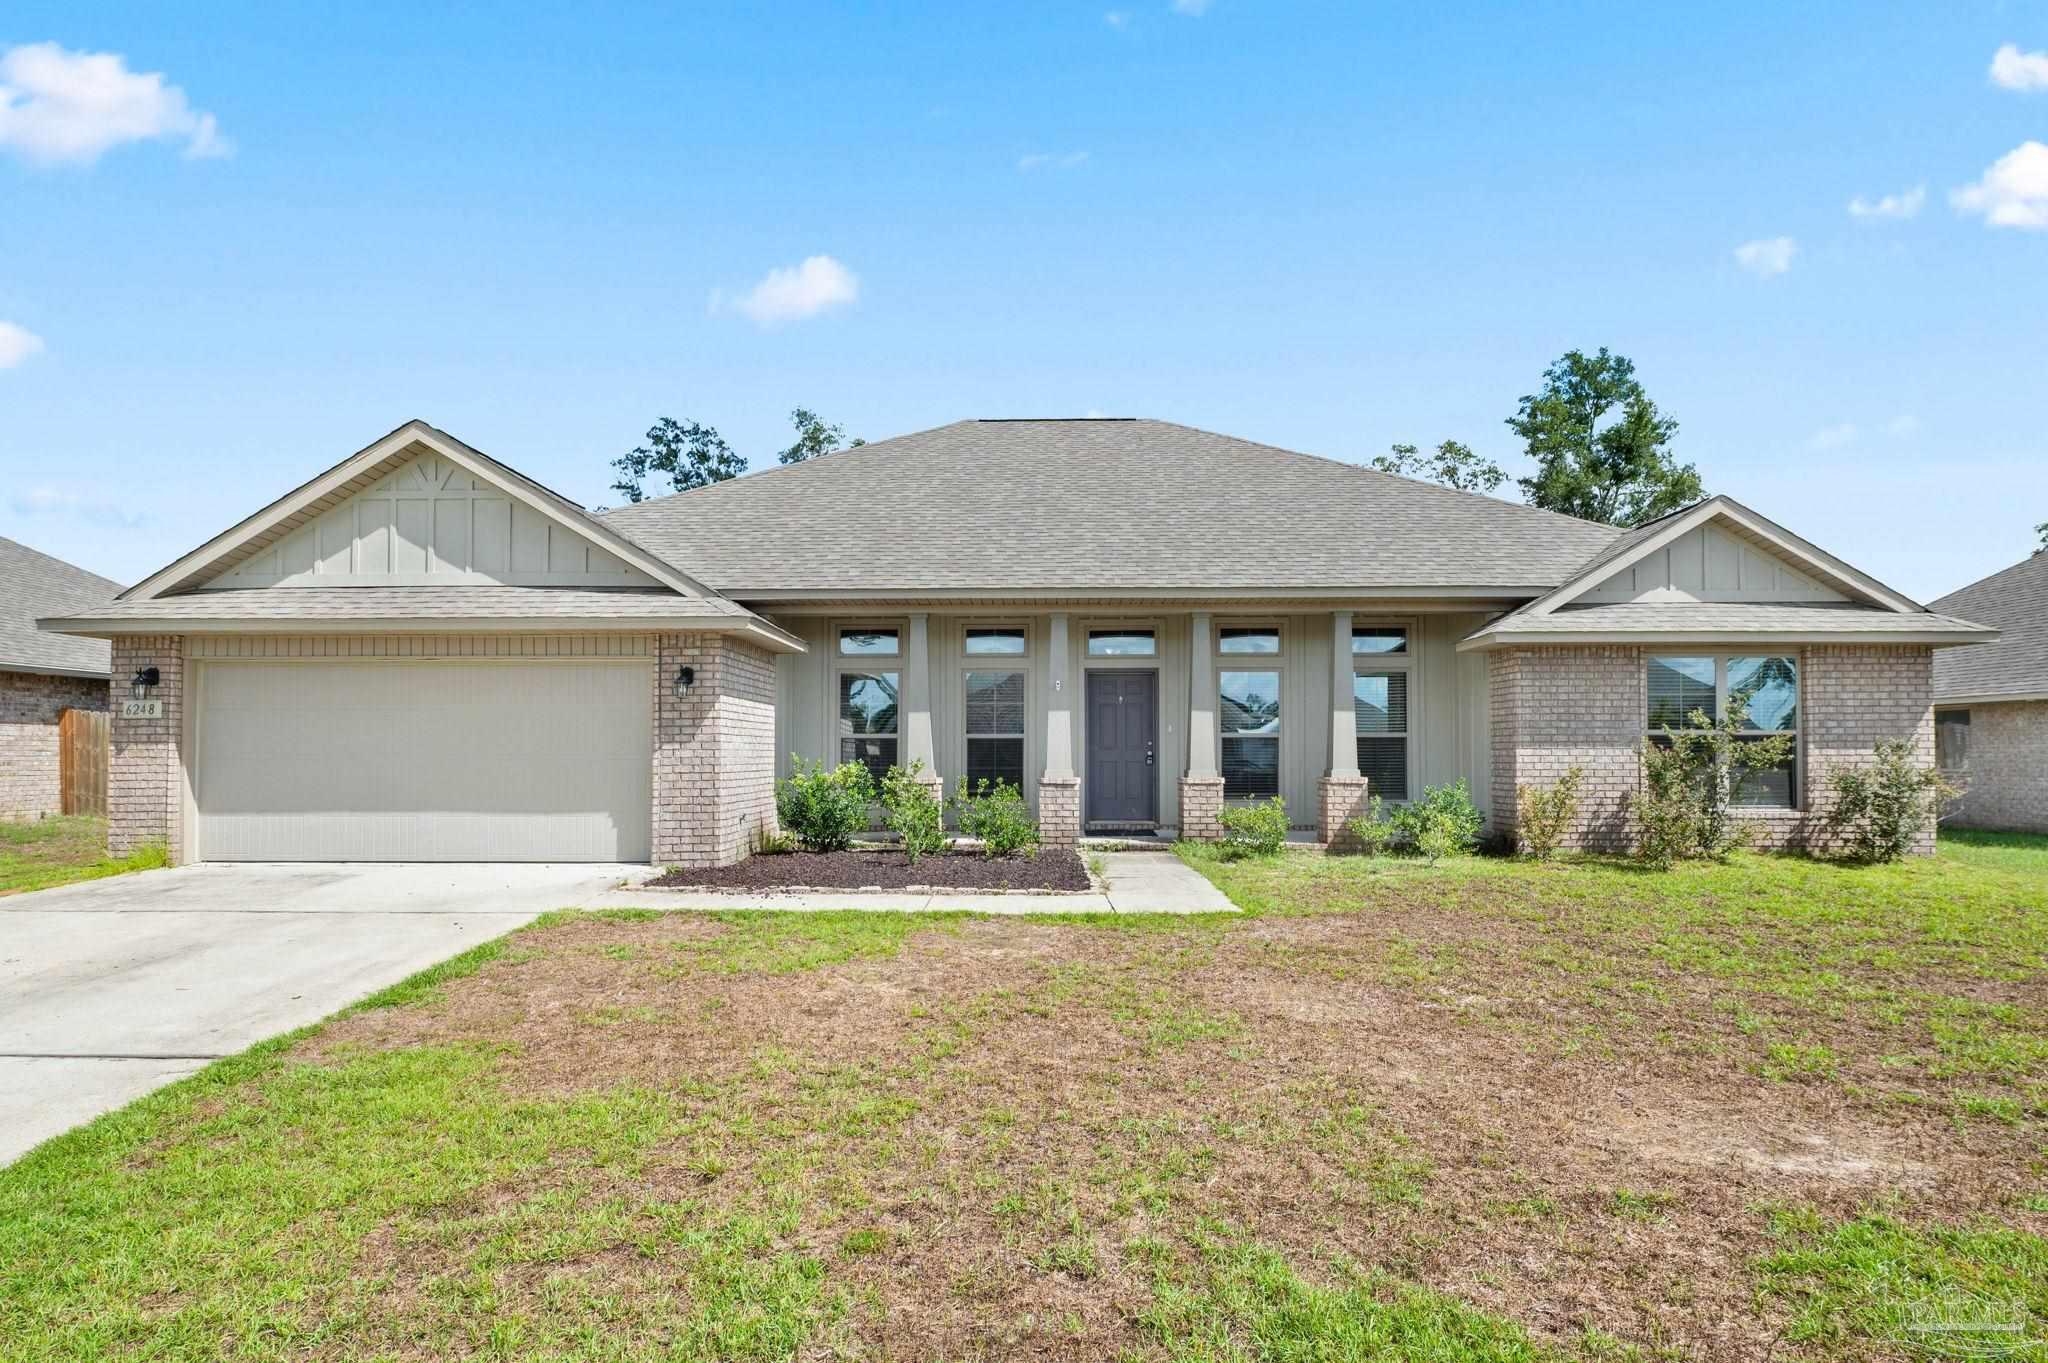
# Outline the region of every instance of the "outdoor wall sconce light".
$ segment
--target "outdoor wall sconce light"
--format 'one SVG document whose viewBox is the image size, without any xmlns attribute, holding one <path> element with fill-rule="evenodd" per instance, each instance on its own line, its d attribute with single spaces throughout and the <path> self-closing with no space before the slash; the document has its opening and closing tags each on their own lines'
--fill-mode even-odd
<svg viewBox="0 0 2048 1363">
<path fill-rule="evenodd" d="M 673 686 L 673 693 L 677 699 L 683 699 L 694 685 L 695 675 L 693 667 L 685 665 L 681 667 L 676 675 Z"/>
<path fill-rule="evenodd" d="M 131 680 L 131 695 L 138 700 L 147 699 L 150 692 L 158 686 L 160 681 L 160 672 L 156 666 L 148 666 L 136 670 Z"/>
</svg>

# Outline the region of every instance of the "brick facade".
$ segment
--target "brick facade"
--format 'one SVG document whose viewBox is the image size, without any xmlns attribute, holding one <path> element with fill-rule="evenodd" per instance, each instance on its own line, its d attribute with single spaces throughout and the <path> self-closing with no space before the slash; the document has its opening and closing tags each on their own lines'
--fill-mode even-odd
<svg viewBox="0 0 2048 1363">
<path fill-rule="evenodd" d="M 1223 832 L 1220 816 L 1223 806 L 1224 779 L 1220 776 L 1210 777 L 1181 777 L 1179 784 L 1180 806 L 1180 836 L 1187 839 L 1213 841 L 1222 838 Z"/>
<path fill-rule="evenodd" d="M 1368 795 L 1368 780 L 1364 777 L 1326 777 L 1319 781 L 1318 839 L 1334 850 L 1352 850 L 1356 841 L 1348 832 L 1346 826 L 1350 820 L 1364 813 Z"/>
<path fill-rule="evenodd" d="M 1701 646 L 1655 650 L 1607 646 L 1507 649 L 1490 655 L 1489 689 L 1494 831 L 1513 835 L 1518 785 L 1550 785 L 1575 763 L 1585 771 L 1580 817 L 1569 844 L 1589 850 L 1624 851 L 1632 844 L 1628 804 L 1640 781 L 1639 747 L 1647 730 L 1646 660 L 1651 652 L 1707 654 Z M 1867 764 L 1877 739 L 1908 739 L 1923 765 L 1933 764 L 1932 650 L 1923 646 L 1827 645 L 1800 649 L 1798 809 L 1740 812 L 1759 827 L 1758 847 L 1828 850 L 1823 820 L 1829 802 L 1828 775 L 1838 767 Z M 1931 829 L 1915 851 L 1933 851 Z"/>
<path fill-rule="evenodd" d="M 61 812 L 59 721 L 65 709 L 105 711 L 109 704 L 109 686 L 106 678 L 83 678 L 0 671 L 0 818 L 37 817 Z"/>
<path fill-rule="evenodd" d="M 1041 777 L 1038 790 L 1038 813 L 1041 843 L 1044 848 L 1073 848 L 1078 845 L 1081 830 L 1080 807 L 1080 781 L 1078 777 Z"/>
<path fill-rule="evenodd" d="M 120 857 L 145 844 L 160 843 L 168 848 L 173 862 L 183 861 L 185 654 L 181 635 L 117 637 L 112 643 L 112 675 L 125 681 L 139 668 L 155 666 L 161 680 L 152 697 L 163 701 L 161 718 L 125 720 L 116 706 L 110 718 L 111 747 L 108 778 L 109 851 Z"/>
<path fill-rule="evenodd" d="M 1965 790 L 1946 815 L 1952 826 L 2048 834 L 2048 701 L 2011 701 L 1958 707 L 1971 715 L 1966 769 L 1958 774 Z"/>
<path fill-rule="evenodd" d="M 698 867 L 726 866 L 747 857 L 757 838 L 778 829 L 774 794 L 776 662 L 768 652 L 731 636 L 693 633 L 658 636 L 654 673 L 656 722 L 653 776 L 653 859 L 659 864 Z M 674 680 L 683 666 L 694 668 L 694 683 L 682 698 L 675 695 Z"/>
</svg>

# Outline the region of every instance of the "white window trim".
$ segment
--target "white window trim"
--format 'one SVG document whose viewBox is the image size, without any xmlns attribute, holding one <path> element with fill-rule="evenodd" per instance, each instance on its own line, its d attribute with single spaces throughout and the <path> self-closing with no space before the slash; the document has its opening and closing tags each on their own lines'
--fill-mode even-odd
<svg viewBox="0 0 2048 1363">
<path fill-rule="evenodd" d="M 1788 733 L 1793 739 L 1793 769 L 1790 792 L 1791 802 L 1786 806 L 1733 805 L 1730 812 L 1740 817 L 1765 817 L 1805 811 L 1805 787 L 1809 771 L 1805 741 L 1807 700 L 1805 688 L 1807 669 L 1804 651 L 1753 647 L 1713 651 L 1647 648 L 1642 651 L 1643 703 L 1641 709 L 1646 740 L 1662 736 L 1667 730 L 1674 734 L 1699 734 L 1707 731 L 1689 727 L 1649 726 L 1648 666 L 1656 658 L 1711 658 L 1715 672 L 1715 720 L 1728 714 L 1728 662 L 1735 657 L 1790 657 L 1796 669 L 1795 715 L 1798 722 L 1792 730 L 1753 731 L 1758 738 Z"/>
<path fill-rule="evenodd" d="M 1286 761 L 1285 740 L 1288 722 L 1286 697 L 1287 669 L 1283 664 L 1286 642 L 1283 634 L 1281 654 L 1257 655 L 1238 654 L 1218 655 L 1220 659 L 1228 659 L 1229 666 L 1220 661 L 1215 670 L 1216 738 L 1215 756 L 1217 774 L 1223 774 L 1223 745 L 1227 738 L 1273 738 L 1275 746 L 1275 793 L 1284 795 L 1286 787 Z M 1232 734 L 1225 731 L 1222 708 L 1223 676 L 1232 673 L 1273 673 L 1276 677 L 1276 698 L 1280 703 L 1279 724 L 1271 734 Z M 1225 803 L 1238 805 L 1262 802 L 1272 797 L 1225 794 Z"/>
<path fill-rule="evenodd" d="M 907 618 L 854 618 L 833 620 L 828 624 L 831 663 L 826 700 L 827 718 L 826 745 L 829 764 L 835 768 L 844 761 L 840 725 L 840 700 L 843 676 L 894 673 L 897 679 L 898 697 L 897 727 L 894 736 L 897 745 L 895 765 L 903 766 L 904 722 L 902 694 L 907 668 L 907 643 L 909 622 Z M 861 630 L 894 630 L 897 638 L 897 651 L 892 654 L 846 655 L 839 651 L 842 632 Z"/>
<path fill-rule="evenodd" d="M 959 628 L 959 644 L 960 656 L 971 661 L 996 663 L 1011 662 L 1021 663 L 1036 656 L 1033 641 L 1034 630 L 1028 621 L 1004 619 L 969 619 L 961 622 Z M 1019 632 L 1023 635 L 1024 649 L 1017 653 L 992 653 L 976 654 L 968 651 L 967 642 L 969 630 L 1002 630 Z"/>
<path fill-rule="evenodd" d="M 830 627 L 831 654 L 835 661 L 857 663 L 882 659 L 893 659 L 900 665 L 905 657 L 905 646 L 908 629 L 908 620 L 835 620 Z M 895 633 L 897 647 L 892 654 L 847 654 L 842 651 L 842 640 L 845 633 L 864 631 Z"/>
<path fill-rule="evenodd" d="M 1345 646 L 1352 665 L 1352 674 L 1402 671 L 1407 674 L 1406 770 L 1408 793 L 1403 799 L 1388 799 L 1387 803 L 1397 805 L 1409 804 L 1418 797 L 1423 786 L 1420 777 L 1424 755 L 1424 739 L 1418 718 L 1426 707 L 1426 675 L 1421 653 L 1420 617 L 1374 617 L 1354 616 L 1352 630 L 1399 629 L 1405 634 L 1406 646 L 1403 652 L 1361 654 L 1350 651 L 1350 640 L 1346 639 Z M 1353 734 L 1354 744 L 1357 737 L 1354 718 Z"/>
<path fill-rule="evenodd" d="M 1215 620 L 1212 626 L 1212 648 L 1220 668 L 1229 664 L 1237 664 L 1229 670 L 1256 670 L 1245 665 L 1247 661 L 1272 660 L 1276 666 L 1287 655 L 1288 637 L 1285 622 L 1276 619 L 1254 618 L 1227 618 Z M 1269 654 L 1236 652 L 1225 652 L 1222 647 L 1225 630 L 1249 630 L 1274 633 L 1278 641 L 1278 651 Z"/>
<path fill-rule="evenodd" d="M 968 771 L 968 739 L 978 737 L 1009 737 L 1009 735 L 974 735 L 967 728 L 966 688 L 968 674 L 976 672 L 1018 672 L 1024 677 L 1023 728 L 1021 735 L 1022 777 L 1020 788 L 1028 793 L 1033 782 L 1034 730 L 1034 699 L 1036 692 L 1034 670 L 1026 664 L 1028 659 L 1014 655 L 975 655 L 959 668 L 955 681 L 955 694 L 958 698 L 961 747 L 959 780 L 961 793 L 969 793 L 971 789 Z"/>
<path fill-rule="evenodd" d="M 1165 653 L 1165 632 L 1159 620 L 1111 618 L 1081 621 L 1079 626 L 1078 651 L 1084 667 L 1119 666 L 1123 665 L 1153 667 L 1161 666 Z M 1090 635 L 1098 632 L 1149 632 L 1153 640 L 1153 652 L 1147 655 L 1120 654 L 1114 655 L 1096 655 L 1089 651 Z"/>
</svg>

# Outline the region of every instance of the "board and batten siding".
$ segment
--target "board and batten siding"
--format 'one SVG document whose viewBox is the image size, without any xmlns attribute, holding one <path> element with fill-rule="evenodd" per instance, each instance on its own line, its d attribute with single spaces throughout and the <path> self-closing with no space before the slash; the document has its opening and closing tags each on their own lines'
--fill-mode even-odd
<svg viewBox="0 0 2048 1363">
<path fill-rule="evenodd" d="M 1410 791 L 1465 778 L 1482 810 L 1488 808 L 1491 753 L 1485 656 L 1457 653 L 1456 642 L 1490 618 L 1478 613 L 1383 616 L 1362 608 L 1354 611 L 1356 624 L 1405 624 L 1410 630 Z M 1048 612 L 931 612 L 928 617 L 934 762 L 949 794 L 958 789 L 965 768 L 964 675 L 968 670 L 1023 670 L 1027 678 L 1026 799 L 1036 811 L 1036 779 L 1042 771 L 1048 701 Z M 1179 778 L 1186 773 L 1190 676 L 1188 611 L 1096 613 L 1069 611 L 1069 680 L 1077 772 L 1086 772 L 1085 672 L 1103 668 L 1156 669 L 1159 675 L 1158 805 L 1162 826 L 1179 826 Z M 792 755 L 834 764 L 838 760 L 836 674 L 841 670 L 905 670 L 909 617 L 901 613 L 849 614 L 841 616 L 785 616 L 775 622 L 806 642 L 807 652 L 777 658 L 777 775 L 788 775 Z M 1279 625 L 1280 655 L 1216 657 L 1215 670 L 1279 670 L 1282 674 L 1281 791 L 1296 826 L 1314 825 L 1319 783 L 1329 765 L 1331 615 L 1327 613 L 1256 613 L 1213 611 L 1212 630 L 1241 625 Z M 1122 626 L 1155 630 L 1160 652 L 1154 659 L 1105 659 L 1086 656 L 1088 630 Z M 841 659 L 837 653 L 838 630 L 858 626 L 897 628 L 905 650 L 895 659 Z M 1025 658 L 969 657 L 964 652 L 965 629 L 988 626 L 1023 627 L 1028 639 Z"/>
<path fill-rule="evenodd" d="M 496 486 L 439 455 L 421 455 L 201 584 L 206 589 L 375 585 L 655 586 L 653 579 L 571 529 L 548 518 Z"/>
<path fill-rule="evenodd" d="M 1770 551 L 1711 523 L 1693 529 L 1582 594 L 1577 600 L 1588 603 L 1613 603 L 1675 601 L 1777 603 L 1842 602 L 1847 597 Z"/>
</svg>

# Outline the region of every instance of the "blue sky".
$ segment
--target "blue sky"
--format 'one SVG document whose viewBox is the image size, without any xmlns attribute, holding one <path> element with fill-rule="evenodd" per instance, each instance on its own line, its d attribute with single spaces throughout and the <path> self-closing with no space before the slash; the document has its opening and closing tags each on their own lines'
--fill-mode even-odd
<svg viewBox="0 0 2048 1363">
<path fill-rule="evenodd" d="M 2048 5 L 1284 5 L 1238 0 L 865 7 L 483 7 L 432 15 L 409 3 L 248 8 L 14 3 L 0 13 L 0 531 L 123 581 L 141 576 L 410 417 L 421 416 L 583 502 L 610 501 L 608 463 L 661 414 L 710 421 L 758 465 L 788 440 L 787 409 L 805 404 L 870 440 L 974 415 L 1152 415 L 1346 459 L 1453 437 L 1522 470 L 1505 417 L 1564 349 L 1606 345 L 1631 356 L 1712 490 L 1732 494 L 1922 600 L 2024 557 L 2048 502 L 2048 148 Z M 113 96 L 78 104 L 83 54 L 117 54 Z"/>
</svg>

